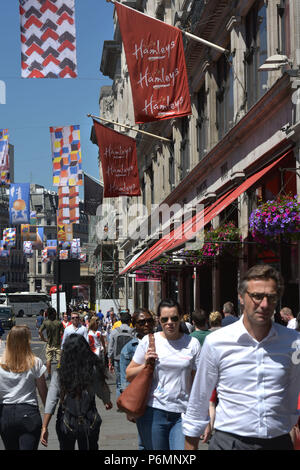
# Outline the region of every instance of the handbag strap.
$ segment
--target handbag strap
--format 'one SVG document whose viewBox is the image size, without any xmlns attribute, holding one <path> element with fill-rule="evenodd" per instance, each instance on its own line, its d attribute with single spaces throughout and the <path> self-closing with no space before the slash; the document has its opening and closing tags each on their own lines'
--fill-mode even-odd
<svg viewBox="0 0 300 470">
<path fill-rule="evenodd" d="M 155 342 L 155 338 L 153 333 L 150 333 L 149 336 L 149 348 L 153 349 L 154 352 L 156 352 Z"/>
</svg>

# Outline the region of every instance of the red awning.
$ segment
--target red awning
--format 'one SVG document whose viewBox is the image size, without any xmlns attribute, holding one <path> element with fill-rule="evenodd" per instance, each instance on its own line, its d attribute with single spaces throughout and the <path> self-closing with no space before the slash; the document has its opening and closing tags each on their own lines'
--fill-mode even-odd
<svg viewBox="0 0 300 470">
<path fill-rule="evenodd" d="M 195 237 L 197 233 L 215 217 L 227 207 L 242 194 L 274 167 L 284 158 L 291 153 L 291 149 L 289 151 L 261 170 L 250 177 L 238 187 L 230 190 L 213 203 L 182 224 L 182 225 L 160 239 L 139 257 L 127 266 L 121 273 L 121 275 L 126 273 L 129 270 L 135 269 L 160 256 L 167 251 L 173 250 Z"/>
</svg>

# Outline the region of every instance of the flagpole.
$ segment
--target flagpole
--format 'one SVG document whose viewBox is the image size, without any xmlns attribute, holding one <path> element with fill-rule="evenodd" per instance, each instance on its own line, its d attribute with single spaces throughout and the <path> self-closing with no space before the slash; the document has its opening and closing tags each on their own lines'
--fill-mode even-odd
<svg viewBox="0 0 300 470">
<path fill-rule="evenodd" d="M 215 49 L 221 52 L 225 53 L 229 53 L 230 52 L 226 49 L 222 47 L 208 41 L 178 28 L 176 29 L 178 29 L 184 34 L 188 37 L 203 44 Z M 165 24 L 168 24 L 156 18 L 148 15 L 125 5 L 122 6 L 124 6 L 150 18 L 154 20 L 159 21 Z M 106 0 L 106 2 L 115 4 L 116 3 L 121 3 L 114 0 Z"/>
<path fill-rule="evenodd" d="M 172 142 L 172 140 L 161 136 L 158 136 L 154 134 L 148 132 L 133 128 L 133 127 L 125 125 L 106 119 L 99 116 L 95 116 L 91 114 L 87 114 L 87 116 L 92 118 L 99 119 L 108 123 L 110 123 L 133 131 L 147 135 L 167 142 Z"/>
<path fill-rule="evenodd" d="M 183 34 L 192 39 L 203 44 L 215 49 L 223 53 L 229 53 L 229 51 L 228 50 L 206 40 L 192 34 L 188 32 L 181 30 L 180 30 Z"/>
</svg>

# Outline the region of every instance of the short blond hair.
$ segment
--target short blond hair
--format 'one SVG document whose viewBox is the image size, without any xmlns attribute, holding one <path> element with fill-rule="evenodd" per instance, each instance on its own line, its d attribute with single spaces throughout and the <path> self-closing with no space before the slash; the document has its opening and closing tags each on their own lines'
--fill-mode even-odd
<svg viewBox="0 0 300 470">
<path fill-rule="evenodd" d="M 221 326 L 222 320 L 222 316 L 220 312 L 219 311 L 215 311 L 210 313 L 209 318 L 210 326 L 213 327 Z"/>
</svg>

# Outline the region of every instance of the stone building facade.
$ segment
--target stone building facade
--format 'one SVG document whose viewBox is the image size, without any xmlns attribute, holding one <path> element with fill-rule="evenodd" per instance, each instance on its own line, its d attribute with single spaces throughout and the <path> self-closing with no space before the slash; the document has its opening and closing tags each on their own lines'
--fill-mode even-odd
<svg viewBox="0 0 300 470">
<path fill-rule="evenodd" d="M 122 198 L 122 219 L 127 227 L 134 220 L 146 224 L 154 208 L 164 204 L 180 206 L 202 204 L 207 208 L 228 191 L 239 186 L 282 155 L 287 154 L 273 169 L 243 192 L 213 218 L 211 225 L 215 227 L 229 220 L 234 221 L 241 231 L 244 243 L 243 252 L 235 261 L 217 260 L 209 266 L 195 269 L 182 263 L 177 270 L 166 269 L 160 282 L 135 282 L 135 270 L 122 268 L 120 262 L 120 272 L 124 271 L 125 301 L 132 295 L 135 306 L 147 306 L 154 310 L 162 296 L 177 296 L 187 314 L 200 305 L 208 310 L 221 309 L 225 301 L 232 300 L 239 308 L 236 290 L 238 279 L 251 264 L 258 262 L 271 262 L 283 271 L 287 287 L 285 301 L 297 312 L 299 308 L 299 244 L 288 247 L 278 247 L 279 255 L 270 260 L 267 255 L 257 253 L 249 237 L 249 215 L 260 199 L 275 198 L 279 192 L 299 194 L 300 124 L 300 71 L 300 3 L 293 0 L 238 0 L 234 2 L 211 0 L 137 0 L 123 3 L 151 16 L 226 48 L 230 53 L 225 54 L 184 36 L 185 54 L 193 112 L 190 116 L 142 125 L 140 128 L 170 139 L 167 143 L 132 132 L 128 133 L 137 140 L 139 172 L 142 194 L 139 198 Z M 116 13 L 114 14 L 115 28 L 114 38 L 104 42 L 100 71 L 114 80 L 112 86 L 101 90 L 100 99 L 100 116 L 122 124 L 134 125 L 132 94 Z M 161 225 L 149 230 L 146 236 L 138 240 L 128 236 L 116 242 L 124 267 L 156 243 L 161 231 Z M 135 214 L 133 208 L 136 203 L 144 204 L 144 214 Z M 176 214 L 168 220 L 171 227 L 181 215 Z M 120 206 L 119 200 L 111 203 Z"/>
</svg>

